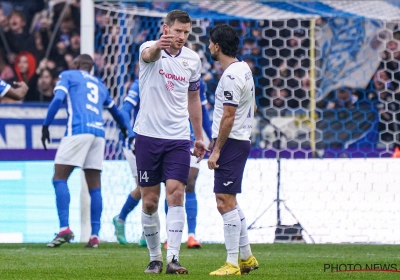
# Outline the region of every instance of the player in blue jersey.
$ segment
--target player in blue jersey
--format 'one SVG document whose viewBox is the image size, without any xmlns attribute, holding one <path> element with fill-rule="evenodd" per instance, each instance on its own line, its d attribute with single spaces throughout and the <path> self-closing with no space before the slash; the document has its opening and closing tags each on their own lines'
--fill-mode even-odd
<svg viewBox="0 0 400 280">
<path fill-rule="evenodd" d="M 0 80 L 0 98 L 2 97 L 6 97 L 10 98 L 14 100 L 20 100 L 24 98 L 29 88 L 28 87 L 25 82 L 14 82 L 14 84 L 18 87 L 16 88 L 10 87 L 12 86 L 1 79 Z"/>
<path fill-rule="evenodd" d="M 90 74 L 94 61 L 89 55 L 81 54 L 74 61 L 75 70 L 62 71 L 54 91 L 54 97 L 49 107 L 47 115 L 42 128 L 42 144 L 47 151 L 46 142 L 50 143 L 49 126 L 64 101 L 67 106 L 68 119 L 66 131 L 55 156 L 55 168 L 53 181 L 56 197 L 56 204 L 59 218 L 60 230 L 56 237 L 46 246 L 51 248 L 58 247 L 64 243 L 70 241 L 74 236 L 69 226 L 69 212 L 70 196 L 67 181 L 75 167 L 83 168 L 91 199 L 91 207 L 90 211 L 91 221 L 91 238 L 85 247 L 94 248 L 99 246 L 98 236 L 100 229 L 100 221 L 102 210 L 101 182 L 100 176 L 104 154 L 105 144 L 102 112 L 104 105 L 120 126 L 122 132 L 126 137 L 128 126 L 114 104 L 105 85 L 97 78 Z"/>
<path fill-rule="evenodd" d="M 197 161 L 197 158 L 192 156 L 191 158 L 188 182 L 185 191 L 186 195 L 185 206 L 188 228 L 189 238 L 187 244 L 187 248 L 201 248 L 200 242 L 196 240 L 195 236 L 197 212 L 197 200 L 195 192 L 195 185 L 199 170 L 200 165 Z M 119 214 L 113 218 L 113 222 L 117 239 L 120 244 L 127 244 L 125 233 L 125 221 L 127 216 L 138 204 L 141 198 L 140 188 L 137 187 L 129 194 L 127 199 Z M 130 118 L 133 111 L 133 119 L 135 119 L 140 106 L 139 91 L 139 81 L 137 78 L 130 87 L 122 108 L 122 112 L 126 118 Z M 206 107 L 207 101 L 205 94 L 205 88 L 202 79 L 200 82 L 200 98 L 202 105 L 202 114 L 203 112 L 202 125 L 209 139 L 211 139 L 211 124 Z M 130 150 L 124 147 L 124 154 L 131 167 L 133 176 L 135 177 L 137 185 L 138 187 L 136 160 L 134 150 Z M 143 234 L 138 244 L 141 246 L 146 246 L 146 241 Z M 193 144 L 195 140 L 193 132 L 191 128 L 191 138 Z M 212 146 L 213 140 L 211 140 L 209 147 Z M 168 207 L 164 208 L 167 212 Z"/>
</svg>

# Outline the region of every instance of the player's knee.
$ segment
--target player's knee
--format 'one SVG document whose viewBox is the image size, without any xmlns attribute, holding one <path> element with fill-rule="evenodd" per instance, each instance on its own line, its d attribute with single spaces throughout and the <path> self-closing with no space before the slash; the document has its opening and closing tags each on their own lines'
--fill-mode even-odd
<svg viewBox="0 0 400 280">
<path fill-rule="evenodd" d="M 183 205 L 184 197 L 184 190 L 182 189 L 177 189 L 175 190 L 167 196 L 167 201 L 169 206 L 172 206 Z"/>
<path fill-rule="evenodd" d="M 235 208 L 235 204 L 231 201 L 229 199 L 221 198 L 223 197 L 218 197 L 216 201 L 217 203 L 217 208 L 220 214 L 223 214 L 232 210 Z"/>
<path fill-rule="evenodd" d="M 151 199 L 143 199 L 142 202 L 142 206 L 145 212 L 148 213 L 153 213 L 157 211 L 158 207 L 158 202 Z"/>
</svg>

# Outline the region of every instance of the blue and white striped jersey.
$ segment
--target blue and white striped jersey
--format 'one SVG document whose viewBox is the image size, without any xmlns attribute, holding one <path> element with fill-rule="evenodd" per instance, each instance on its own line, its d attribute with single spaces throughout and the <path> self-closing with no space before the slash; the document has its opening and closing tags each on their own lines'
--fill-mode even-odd
<svg viewBox="0 0 400 280">
<path fill-rule="evenodd" d="M 8 92 L 11 87 L 10 85 L 1 79 L 0 80 L 0 97 L 2 97 Z"/>
<path fill-rule="evenodd" d="M 104 130 L 102 114 L 103 106 L 110 108 L 115 105 L 111 98 L 108 90 L 101 80 L 87 72 L 82 70 L 66 70 L 68 71 L 63 71 L 59 77 L 59 80 L 54 90 L 56 98 L 61 98 L 66 101 L 68 117 L 68 121 L 65 136 L 89 133 L 103 138 L 105 134 Z"/>
</svg>

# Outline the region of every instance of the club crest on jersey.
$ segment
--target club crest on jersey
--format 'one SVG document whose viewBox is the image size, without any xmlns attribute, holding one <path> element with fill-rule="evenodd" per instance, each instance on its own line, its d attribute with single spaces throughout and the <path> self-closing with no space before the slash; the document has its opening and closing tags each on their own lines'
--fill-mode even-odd
<svg viewBox="0 0 400 280">
<path fill-rule="evenodd" d="M 189 67 L 189 63 L 188 60 L 182 58 L 182 64 L 184 69 L 185 67 L 185 69 Z"/>
<path fill-rule="evenodd" d="M 224 97 L 225 101 L 232 101 L 233 99 L 233 92 L 231 91 L 224 91 Z"/>
<path fill-rule="evenodd" d="M 174 83 L 170 81 L 169 80 L 166 84 L 166 88 L 168 91 L 172 91 L 174 88 Z"/>
</svg>

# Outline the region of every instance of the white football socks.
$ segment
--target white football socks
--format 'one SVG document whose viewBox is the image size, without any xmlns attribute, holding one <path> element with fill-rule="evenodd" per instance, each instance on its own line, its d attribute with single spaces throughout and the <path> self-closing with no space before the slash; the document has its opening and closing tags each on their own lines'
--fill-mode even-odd
<svg viewBox="0 0 400 280">
<path fill-rule="evenodd" d="M 224 230 L 225 244 L 227 252 L 227 262 L 228 262 L 236 266 L 238 266 L 239 243 L 241 228 L 241 223 L 238 211 L 236 208 L 222 215 L 224 225 Z"/>
<path fill-rule="evenodd" d="M 142 225 L 146 239 L 147 245 L 150 255 L 150 261 L 162 261 L 161 243 L 160 238 L 160 222 L 158 212 L 152 214 L 148 214 L 142 211 L 141 217 Z"/>
<path fill-rule="evenodd" d="M 236 208 L 238 211 L 239 216 L 241 221 L 241 229 L 239 242 L 240 254 L 240 258 L 243 260 L 247 260 L 252 254 L 252 253 L 248 237 L 248 234 L 246 220 L 244 214 L 239 205 L 237 205 Z"/>
<path fill-rule="evenodd" d="M 182 241 L 182 237 L 185 219 L 185 211 L 183 206 L 172 206 L 174 207 L 169 207 L 166 219 L 167 237 L 168 248 L 167 251 L 167 264 L 171 262 L 174 256 L 176 260 L 179 260 L 179 256 L 180 246 Z"/>
</svg>

